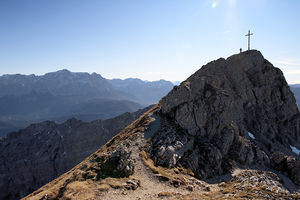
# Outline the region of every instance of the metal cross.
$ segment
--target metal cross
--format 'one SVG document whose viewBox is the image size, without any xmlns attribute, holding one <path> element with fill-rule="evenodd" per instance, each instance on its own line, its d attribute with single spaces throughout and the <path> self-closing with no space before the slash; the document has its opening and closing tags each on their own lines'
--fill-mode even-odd
<svg viewBox="0 0 300 200">
<path fill-rule="evenodd" d="M 248 50 L 250 50 L 250 36 L 254 34 L 249 32 L 251 31 L 249 29 L 248 34 L 244 35 L 248 37 Z"/>
</svg>

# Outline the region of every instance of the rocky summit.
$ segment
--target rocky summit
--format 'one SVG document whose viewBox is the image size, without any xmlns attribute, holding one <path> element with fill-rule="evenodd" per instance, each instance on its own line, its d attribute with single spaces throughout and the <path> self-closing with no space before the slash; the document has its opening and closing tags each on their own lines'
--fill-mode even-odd
<svg viewBox="0 0 300 200">
<path fill-rule="evenodd" d="M 204 66 L 174 89 L 157 104 L 90 156 L 71 170 L 29 195 L 24 199 L 300 199 L 300 151 L 300 115 L 293 95 L 289 88 L 281 71 L 265 59 L 259 51 L 251 50 L 230 57 L 226 59 L 222 58 L 209 63 Z"/>
<path fill-rule="evenodd" d="M 182 165 L 193 170 L 195 174 L 201 178 L 208 178 L 228 172 L 237 165 L 248 167 L 261 167 L 266 168 L 270 166 L 272 154 L 279 151 L 291 156 L 299 156 L 291 150 L 291 145 L 299 149 L 300 135 L 299 131 L 300 116 L 295 99 L 280 70 L 274 67 L 257 51 L 247 51 L 241 54 L 235 55 L 225 60 L 221 58 L 206 65 L 173 90 L 161 100 L 161 113 L 179 126 L 185 134 L 179 134 L 175 132 L 154 136 L 151 154 L 156 162 L 169 167 L 173 167 L 177 165 Z M 294 181 L 300 185 L 300 174 Z M 170 141 L 162 140 L 167 137 Z"/>
</svg>

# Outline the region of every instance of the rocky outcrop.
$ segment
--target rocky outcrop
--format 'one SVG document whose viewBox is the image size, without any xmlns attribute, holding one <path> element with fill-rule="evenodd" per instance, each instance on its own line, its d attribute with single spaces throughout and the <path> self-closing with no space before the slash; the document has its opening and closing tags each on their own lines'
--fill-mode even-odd
<svg viewBox="0 0 300 200">
<path fill-rule="evenodd" d="M 159 112 L 162 123 L 160 130 L 151 140 L 148 151 L 155 163 L 167 167 L 183 166 L 192 170 L 196 176 L 205 179 L 227 173 L 237 166 L 241 167 L 266 169 L 272 167 L 275 161 L 270 158 L 274 152 L 279 151 L 296 159 L 300 156 L 291 150 L 290 146 L 300 149 L 300 116 L 295 99 L 287 84 L 281 71 L 269 62 L 258 51 L 250 50 L 230 57 L 226 59 L 222 58 L 207 64 L 174 89 L 160 101 L 161 108 Z M 297 184 L 299 184 L 296 172 L 288 169 L 291 173 L 287 175 Z"/>
<path fill-rule="evenodd" d="M 18 199 L 28 194 L 62 174 L 69 170 L 104 144 L 111 138 L 129 124 L 140 116 L 147 108 L 133 113 L 126 113 L 115 118 L 106 120 L 98 120 L 89 123 L 74 119 L 71 119 L 64 123 L 59 124 L 49 121 L 31 125 L 28 127 L 17 132 L 12 132 L 5 138 L 0 141 L 0 199 Z M 124 171 L 128 170 L 123 162 L 125 169 L 119 169 Z M 114 155 L 118 153 L 123 154 L 118 151 Z"/>
<path fill-rule="evenodd" d="M 126 146 L 120 145 L 113 152 L 109 152 L 99 156 L 100 155 L 94 154 L 92 161 L 95 165 L 90 166 L 86 169 L 86 173 L 83 176 L 84 179 L 91 179 L 96 180 L 103 179 L 107 177 L 119 178 L 128 177 L 134 173 L 134 162 L 132 158 L 131 157 L 131 153 L 127 148 Z M 83 165 L 81 169 L 84 169 L 86 165 Z"/>
<path fill-rule="evenodd" d="M 284 155 L 283 153 L 279 152 L 274 152 L 271 157 L 272 163 L 272 167 L 277 170 L 279 171 L 288 177 L 290 177 L 296 184 L 300 185 L 300 161 L 295 158 L 295 157 Z"/>
</svg>

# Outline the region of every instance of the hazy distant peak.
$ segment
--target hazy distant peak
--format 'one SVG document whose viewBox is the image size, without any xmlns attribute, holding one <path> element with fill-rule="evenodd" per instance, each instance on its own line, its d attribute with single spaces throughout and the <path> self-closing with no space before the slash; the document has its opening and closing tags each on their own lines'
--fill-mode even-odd
<svg viewBox="0 0 300 200">
<path fill-rule="evenodd" d="M 290 87 L 300 88 L 300 84 L 290 84 Z"/>
<path fill-rule="evenodd" d="M 112 86 L 118 90 L 126 93 L 136 98 L 140 101 L 144 102 L 147 104 L 152 104 L 157 103 L 160 98 L 165 95 L 172 89 L 174 85 L 169 81 L 162 80 L 162 79 L 158 81 L 144 81 L 140 79 L 136 78 L 128 78 L 123 80 L 121 79 L 112 79 L 107 81 L 112 85 Z"/>
<path fill-rule="evenodd" d="M 40 78 L 51 77 L 59 77 L 66 76 L 71 74 L 71 72 L 66 70 L 61 70 L 54 72 L 50 72 L 46 73 L 43 75 L 39 76 Z"/>
<path fill-rule="evenodd" d="M 45 74 L 44 76 L 49 76 L 62 77 L 62 78 L 66 77 L 70 77 L 78 79 L 79 78 L 83 79 L 87 79 L 91 78 L 95 80 L 95 78 L 100 79 L 98 80 L 103 80 L 104 78 L 99 74 L 94 72 L 90 74 L 91 73 L 85 72 L 72 72 L 67 69 L 63 69 L 55 72 L 50 72 Z M 43 77 L 42 75 L 41 77 Z"/>
<path fill-rule="evenodd" d="M 19 77 L 17 78 L 24 77 L 36 77 L 36 75 L 34 74 L 26 75 L 18 73 L 16 74 L 5 74 L 1 76 L 0 77 L 1 78 L 6 78 Z"/>
<path fill-rule="evenodd" d="M 105 78 L 102 76 L 100 76 L 102 75 L 94 72 L 90 75 L 96 77 L 103 79 Z"/>
<path fill-rule="evenodd" d="M 172 83 L 175 85 L 180 85 L 181 81 L 173 81 Z"/>
<path fill-rule="evenodd" d="M 59 70 L 55 73 L 70 73 L 72 72 L 67 69 L 61 69 L 63 70 Z"/>
</svg>

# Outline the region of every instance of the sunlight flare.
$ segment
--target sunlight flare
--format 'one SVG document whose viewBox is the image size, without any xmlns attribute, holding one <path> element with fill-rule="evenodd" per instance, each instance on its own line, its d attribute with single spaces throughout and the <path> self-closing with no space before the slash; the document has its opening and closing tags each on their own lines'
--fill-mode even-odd
<svg viewBox="0 0 300 200">
<path fill-rule="evenodd" d="M 212 4 L 212 8 L 216 8 L 218 4 L 216 3 L 218 2 L 213 2 Z"/>
</svg>

